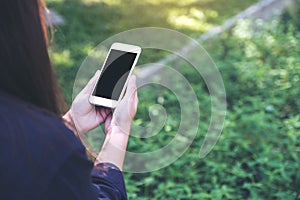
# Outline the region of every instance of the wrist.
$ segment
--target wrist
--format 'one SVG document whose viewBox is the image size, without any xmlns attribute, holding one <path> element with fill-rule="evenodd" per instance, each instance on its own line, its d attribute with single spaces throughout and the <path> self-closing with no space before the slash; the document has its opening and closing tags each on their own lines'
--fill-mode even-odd
<svg viewBox="0 0 300 200">
<path fill-rule="evenodd" d="M 130 130 L 126 131 L 118 126 L 111 125 L 106 135 L 106 137 L 104 143 L 100 152 L 95 161 L 95 166 L 99 163 L 103 163 L 107 162 L 112 163 L 117 166 L 122 170 L 123 164 L 125 157 L 126 151 Z"/>
<path fill-rule="evenodd" d="M 117 125 L 115 125 L 112 123 L 109 128 L 108 131 L 109 134 L 121 134 L 121 133 L 125 135 L 129 136 L 131 127 L 130 125 L 123 126 Z"/>
<path fill-rule="evenodd" d="M 127 135 L 129 135 L 131 127 L 132 121 L 133 120 L 125 119 L 127 120 L 123 119 L 118 119 L 118 118 L 113 116 L 113 118 L 110 126 L 109 131 L 112 130 L 116 132 L 121 132 Z"/>
<path fill-rule="evenodd" d="M 63 121 L 65 125 L 66 126 L 71 130 L 72 130 L 77 138 L 79 138 L 79 133 L 76 128 L 73 118 L 71 114 L 71 113 L 70 109 L 66 114 L 62 116 Z"/>
<path fill-rule="evenodd" d="M 107 142 L 108 142 L 112 145 L 121 150 L 127 151 L 126 150 L 128 141 L 130 133 L 130 126 L 128 129 L 127 127 L 125 128 L 117 126 L 112 126 L 112 124 L 108 131 L 107 136 Z M 104 148 L 105 146 L 105 142 L 103 146 Z"/>
</svg>

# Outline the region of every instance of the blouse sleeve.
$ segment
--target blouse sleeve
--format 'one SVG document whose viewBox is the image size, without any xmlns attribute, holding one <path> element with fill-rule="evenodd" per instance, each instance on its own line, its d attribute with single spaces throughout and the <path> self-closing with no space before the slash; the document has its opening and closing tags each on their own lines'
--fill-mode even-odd
<svg viewBox="0 0 300 200">
<path fill-rule="evenodd" d="M 96 165 L 98 166 L 93 167 L 93 163 L 88 160 L 85 152 L 80 151 L 76 151 L 71 154 L 66 160 L 63 165 L 58 171 L 55 176 L 52 180 L 45 195 L 45 199 L 65 199 L 83 200 L 81 199 L 90 200 L 96 199 L 99 200 L 127 200 L 127 196 L 123 177 L 122 172 L 115 166 L 109 163 L 103 163 Z"/>
<path fill-rule="evenodd" d="M 110 163 L 101 163 L 96 166 L 95 166 L 92 171 L 92 180 L 93 184 L 97 189 L 98 193 L 99 191 L 99 196 L 105 196 L 107 200 L 108 199 L 118 199 L 127 200 L 127 196 L 126 191 L 124 180 L 122 173 L 116 166 Z"/>
</svg>

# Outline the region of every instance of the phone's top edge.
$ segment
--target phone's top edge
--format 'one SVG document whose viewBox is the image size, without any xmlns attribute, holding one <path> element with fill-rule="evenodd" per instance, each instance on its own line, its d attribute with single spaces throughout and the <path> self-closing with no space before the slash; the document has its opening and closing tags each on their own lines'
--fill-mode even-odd
<svg viewBox="0 0 300 200">
<path fill-rule="evenodd" d="M 135 52 L 139 52 L 141 51 L 141 47 L 134 45 L 123 43 L 116 42 L 112 44 L 111 48 L 116 49 L 122 50 Z"/>
</svg>

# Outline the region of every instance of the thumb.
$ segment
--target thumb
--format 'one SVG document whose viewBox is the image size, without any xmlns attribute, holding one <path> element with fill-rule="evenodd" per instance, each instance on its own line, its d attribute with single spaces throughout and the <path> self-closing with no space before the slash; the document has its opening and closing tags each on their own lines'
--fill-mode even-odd
<svg viewBox="0 0 300 200">
<path fill-rule="evenodd" d="M 97 70 L 95 74 L 89 81 L 82 91 L 83 93 L 87 94 L 91 94 L 92 90 L 93 90 L 94 86 L 96 83 L 100 75 L 100 70 Z"/>
<path fill-rule="evenodd" d="M 134 75 L 132 75 L 129 80 L 128 85 L 126 91 L 125 97 L 126 99 L 130 99 L 134 93 L 135 93 L 137 88 L 136 83 L 136 76 Z"/>
</svg>

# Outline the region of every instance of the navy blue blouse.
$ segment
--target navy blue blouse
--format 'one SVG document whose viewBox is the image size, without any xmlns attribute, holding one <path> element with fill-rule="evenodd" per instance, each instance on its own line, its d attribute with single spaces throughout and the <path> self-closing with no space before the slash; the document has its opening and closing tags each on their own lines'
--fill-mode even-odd
<svg viewBox="0 0 300 200">
<path fill-rule="evenodd" d="M 74 200 L 78 199 L 82 200 L 97 199 L 127 199 L 123 176 L 120 170 L 115 166 L 109 163 L 99 164 L 94 167 L 92 162 L 88 160 L 85 152 L 85 148 L 69 129 L 65 127 L 60 118 L 34 106 L 4 94 L 0 92 L 0 199 L 6 200 L 25 199 L 32 200 L 53 199 L 57 200 L 62 199 L 66 200 L 70 199 Z"/>
</svg>

